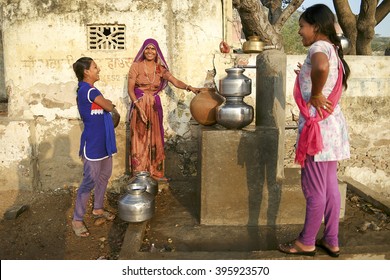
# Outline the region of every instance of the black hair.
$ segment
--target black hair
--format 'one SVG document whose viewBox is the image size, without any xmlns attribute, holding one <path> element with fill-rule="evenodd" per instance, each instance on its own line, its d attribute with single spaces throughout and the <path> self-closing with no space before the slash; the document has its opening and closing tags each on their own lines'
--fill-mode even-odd
<svg viewBox="0 0 390 280">
<path fill-rule="evenodd" d="M 338 55 L 342 62 L 344 67 L 345 75 L 343 75 L 343 86 L 347 89 L 347 80 L 350 74 L 350 69 L 347 63 L 344 59 L 344 55 L 340 39 L 337 35 L 335 28 L 335 24 L 336 20 L 335 16 L 328 6 L 321 4 L 316 4 L 308 8 L 301 14 L 300 19 L 304 20 L 311 25 L 313 25 L 317 28 L 317 32 L 322 34 L 328 37 L 331 42 L 337 47 Z"/>
<path fill-rule="evenodd" d="M 73 65 L 73 69 L 77 77 L 78 81 L 83 81 L 84 77 L 84 70 L 88 70 L 90 67 L 93 60 L 92 58 L 88 57 L 80 57 Z"/>
</svg>

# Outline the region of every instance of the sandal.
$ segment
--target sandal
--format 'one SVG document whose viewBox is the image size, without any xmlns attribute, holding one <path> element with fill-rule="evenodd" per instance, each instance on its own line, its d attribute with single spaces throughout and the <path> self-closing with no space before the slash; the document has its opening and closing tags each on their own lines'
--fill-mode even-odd
<svg viewBox="0 0 390 280">
<path fill-rule="evenodd" d="M 109 221 L 110 221 L 114 220 L 116 216 L 112 213 L 106 210 L 104 210 L 103 213 L 99 214 L 96 214 L 92 213 L 93 217 L 95 220 L 98 219 L 103 219 Z"/>
<path fill-rule="evenodd" d="M 334 251 L 330 249 L 328 244 L 322 239 L 318 239 L 315 244 L 318 248 L 319 247 L 325 251 L 326 251 L 327 254 L 332 257 L 335 258 L 339 257 L 340 253 L 340 250 L 336 251 Z"/>
<path fill-rule="evenodd" d="M 282 244 L 279 244 L 278 249 L 280 251 L 287 254 L 301 255 L 308 256 L 314 256 L 316 253 L 316 249 L 315 249 L 311 251 L 305 251 L 297 245 L 295 240 L 290 242 Z"/>
<path fill-rule="evenodd" d="M 81 237 L 87 237 L 89 236 L 89 232 L 84 223 L 83 223 L 81 227 L 76 227 L 73 222 L 72 220 L 72 228 L 76 236 Z"/>
</svg>

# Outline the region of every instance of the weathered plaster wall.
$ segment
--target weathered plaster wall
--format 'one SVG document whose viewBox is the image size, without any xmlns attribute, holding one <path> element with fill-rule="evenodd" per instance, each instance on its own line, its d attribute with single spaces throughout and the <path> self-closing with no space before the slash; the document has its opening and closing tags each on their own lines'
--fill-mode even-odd
<svg viewBox="0 0 390 280">
<path fill-rule="evenodd" d="M 115 103 L 122 117 L 120 126 L 116 129 L 119 151 L 115 158 L 113 179 L 119 177 L 125 172 L 126 153 L 126 137 L 125 120 L 129 105 L 127 93 L 127 73 L 133 59 L 145 39 L 151 37 L 157 39 L 173 74 L 178 78 L 197 87 L 202 86 L 208 70 L 213 69 L 213 55 L 219 51 L 219 43 L 225 35 L 223 28 L 223 1 L 217 0 L 208 1 L 206 10 L 202 1 L 171 0 L 163 1 L 157 0 L 143 1 L 139 0 L 87 1 L 72 0 L 66 1 L 16 0 L 1 5 L 5 84 L 7 88 L 8 104 L 8 116 L 0 119 L 1 155 L 2 161 L 0 168 L 2 180 L 0 189 L 15 188 L 55 188 L 67 185 L 78 185 L 82 175 L 81 163 L 78 157 L 78 142 L 82 130 L 75 99 L 77 83 L 72 67 L 73 62 L 81 56 L 91 56 L 101 68 L 101 80 L 95 84 L 104 95 Z M 163 95 L 165 131 L 167 140 L 178 138 L 189 139 L 190 120 L 189 105 L 193 94 L 169 86 Z M 87 50 L 87 24 L 113 24 L 116 23 L 126 25 L 126 39 L 125 50 Z"/>
<path fill-rule="evenodd" d="M 0 157 L 1 161 L 0 170 L 0 187 L 2 190 L 11 189 L 30 189 L 34 183 L 34 172 L 35 148 L 32 144 L 33 140 L 31 138 L 35 129 L 32 122 L 20 120 L 10 121 L 5 118 L 0 118 Z"/>
<path fill-rule="evenodd" d="M 172 71 L 179 79 L 199 87 L 203 85 L 207 72 L 215 67 L 217 71 L 216 82 L 225 76 L 225 69 L 233 66 L 237 61 L 236 54 L 219 54 L 219 42 L 229 38 L 226 24 L 229 10 L 218 0 L 208 1 L 206 10 L 202 1 L 168 0 L 132 1 L 124 0 L 102 1 L 52 1 L 14 0 L 2 5 L 2 23 L 5 79 L 8 101 L 8 117 L 0 117 L 0 189 L 28 188 L 33 189 L 50 189 L 79 184 L 82 176 L 82 164 L 78 156 L 79 137 L 82 129 L 77 110 L 75 99 L 76 80 L 72 68 L 72 63 L 81 56 L 92 56 L 101 68 L 101 80 L 95 84 L 106 96 L 115 102 L 122 117 L 120 125 L 116 130 L 119 151 L 114 160 L 113 180 L 122 176 L 126 166 L 126 129 L 125 118 L 128 106 L 127 87 L 127 72 L 134 56 L 145 39 L 153 36 L 158 40 Z M 340 164 L 340 172 L 388 195 L 390 174 L 388 159 L 390 154 L 389 99 L 390 57 L 365 57 L 346 56 L 353 72 L 349 81 L 349 88 L 343 98 L 344 111 L 350 127 L 352 151 L 352 159 Z M 196 142 L 189 109 L 191 94 L 170 86 L 162 95 L 168 154 L 179 154 L 180 159 L 174 167 L 186 175 L 196 175 Z M 86 24 L 103 24 L 116 22 L 126 25 L 126 50 L 87 50 Z M 286 119 L 289 124 L 291 117 L 290 109 L 296 112 L 291 93 L 296 63 L 303 60 L 305 56 L 288 56 L 286 94 L 287 100 Z M 250 65 L 256 63 L 255 55 L 241 55 L 238 59 Z M 286 150 L 286 166 L 292 165 L 292 143 Z M 255 90 L 244 100 L 253 106 L 256 102 Z M 289 130 L 285 140 L 294 143 L 295 135 L 294 130 Z M 245 74 L 251 78 L 255 88 L 254 69 L 246 69 Z"/>
</svg>

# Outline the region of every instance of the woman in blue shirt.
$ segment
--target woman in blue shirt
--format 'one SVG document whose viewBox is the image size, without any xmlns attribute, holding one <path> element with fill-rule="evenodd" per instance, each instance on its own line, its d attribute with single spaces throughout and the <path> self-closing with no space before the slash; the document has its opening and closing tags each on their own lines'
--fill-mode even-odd
<svg viewBox="0 0 390 280">
<path fill-rule="evenodd" d="M 82 237 L 89 237 L 89 232 L 83 221 L 91 191 L 94 189 L 94 201 L 92 213 L 95 219 L 113 220 L 116 216 L 105 210 L 103 206 L 105 193 L 109 179 L 112 173 L 112 155 L 117 152 L 116 145 L 114 127 L 110 113 L 115 107 L 110 100 L 104 98 L 98 89 L 94 87 L 94 83 L 99 80 L 99 75 L 100 69 L 92 58 L 86 57 L 82 57 L 73 64 L 73 68 L 79 82 L 77 92 L 77 105 L 84 127 L 81 137 L 79 154 L 82 158 L 84 165 L 84 172 L 83 179 L 77 193 L 73 218 L 72 227 L 76 235 Z"/>
</svg>

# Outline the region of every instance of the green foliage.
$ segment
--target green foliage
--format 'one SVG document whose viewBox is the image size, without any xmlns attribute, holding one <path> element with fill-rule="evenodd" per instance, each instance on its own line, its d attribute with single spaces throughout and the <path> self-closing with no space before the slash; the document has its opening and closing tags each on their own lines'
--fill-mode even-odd
<svg viewBox="0 0 390 280">
<path fill-rule="evenodd" d="M 376 35 L 372 41 L 371 44 L 372 50 L 374 55 L 376 54 L 380 55 L 384 55 L 386 48 L 389 48 L 390 46 L 390 37 L 380 37 Z"/>
<path fill-rule="evenodd" d="M 297 11 L 291 15 L 284 25 L 281 31 L 282 31 L 283 43 L 284 49 L 286 54 L 295 54 L 293 55 L 306 54 L 307 52 L 307 48 L 305 48 L 302 44 L 301 38 L 298 33 L 299 27 L 299 17 L 301 13 L 301 12 Z"/>
</svg>

